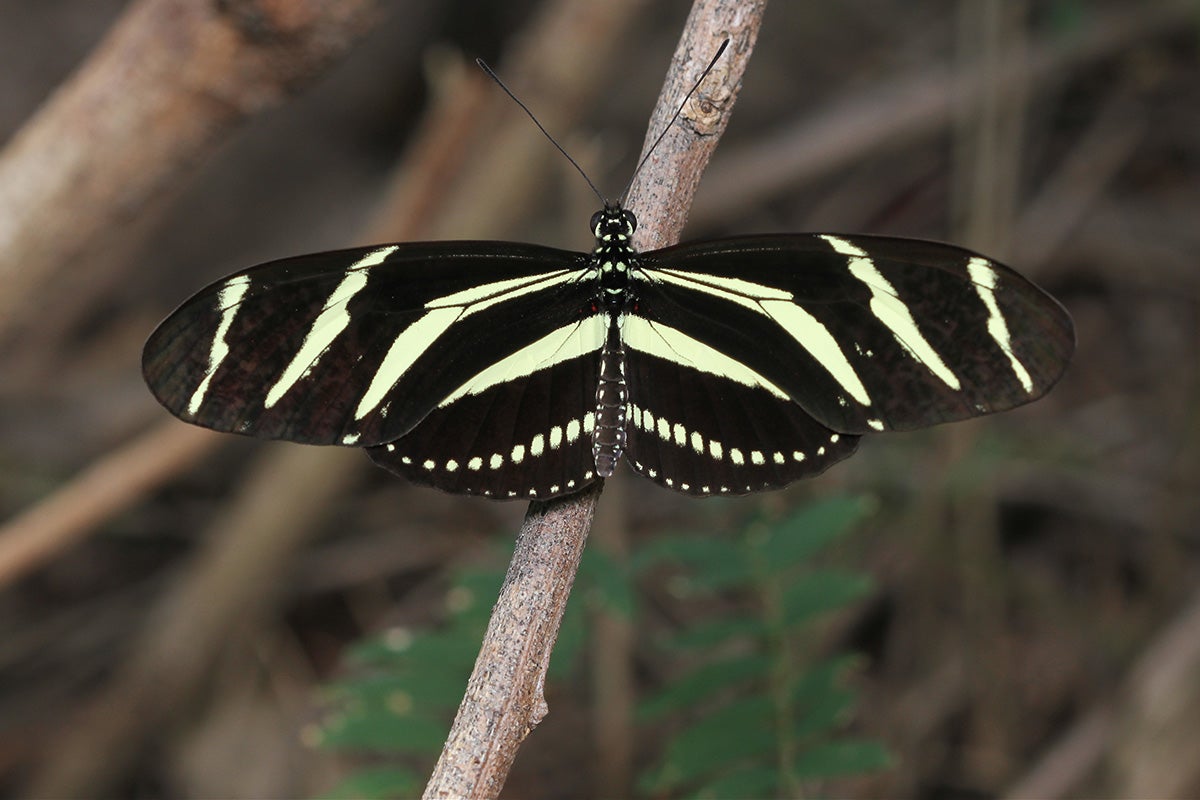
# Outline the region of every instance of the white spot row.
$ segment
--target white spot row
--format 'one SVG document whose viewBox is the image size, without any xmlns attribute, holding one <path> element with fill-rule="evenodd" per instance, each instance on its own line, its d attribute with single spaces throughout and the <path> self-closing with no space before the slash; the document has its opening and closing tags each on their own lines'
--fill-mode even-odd
<svg viewBox="0 0 1200 800">
<path fill-rule="evenodd" d="M 488 456 L 473 456 L 462 462 L 456 459 L 449 459 L 441 463 L 433 459 L 423 459 L 419 464 L 422 469 L 432 472 L 439 469 L 452 473 L 464 468 L 468 471 L 477 472 L 487 469 L 494 471 L 503 468 L 507 462 L 518 466 L 528 458 L 541 457 L 547 450 L 556 451 L 565 443 L 572 446 L 583 434 L 590 436 L 595 428 L 596 417 L 594 412 L 589 412 L 581 419 L 573 419 L 563 426 L 553 426 L 547 434 L 539 433 L 533 436 L 529 443 L 518 443 L 506 454 L 495 452 Z M 411 466 L 417 463 L 410 455 L 400 455 L 402 465 Z M 384 448 L 390 453 L 397 453 L 396 443 L 388 443 Z"/>
<path fill-rule="evenodd" d="M 687 482 L 681 481 L 677 482 L 672 478 L 664 476 L 661 481 L 665 486 L 685 492 L 691 492 L 693 487 Z M 728 494 L 734 491 L 725 485 L 718 486 L 715 491 L 708 485 L 702 485 L 695 488 L 699 494 Z M 631 459 L 633 465 L 636 470 L 643 473 L 652 480 L 658 480 L 658 471 L 652 468 L 646 468 L 641 462 Z M 748 493 L 760 489 L 766 489 L 771 488 L 771 484 L 765 481 L 757 487 L 747 483 L 742 491 Z"/>
<path fill-rule="evenodd" d="M 767 452 L 757 449 L 746 451 L 737 447 L 729 447 L 714 439 L 706 439 L 699 431 L 690 431 L 681 423 L 673 423 L 662 417 L 656 417 L 650 410 L 631 403 L 629 417 L 633 425 L 644 432 L 656 435 L 665 442 L 672 443 L 681 448 L 688 447 L 698 456 L 707 456 L 716 461 L 727 459 L 735 466 L 743 466 L 748 462 L 755 466 L 763 466 L 770 460 L 773 464 L 782 466 L 790 460 L 799 463 L 805 461 L 808 457 L 803 451 L 795 450 L 788 454 L 782 451 Z M 837 443 L 841 437 L 836 433 L 830 433 L 829 444 Z M 817 457 L 825 456 L 825 447 L 821 445 L 816 452 Z"/>
</svg>

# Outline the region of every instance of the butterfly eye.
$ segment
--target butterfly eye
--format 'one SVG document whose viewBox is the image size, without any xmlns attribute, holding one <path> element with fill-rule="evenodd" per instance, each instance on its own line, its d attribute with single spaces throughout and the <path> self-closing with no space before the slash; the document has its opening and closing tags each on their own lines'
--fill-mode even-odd
<svg viewBox="0 0 1200 800">
<path fill-rule="evenodd" d="M 597 211 L 592 216 L 590 222 L 590 229 L 594 234 L 598 234 L 598 228 L 604 211 Z"/>
<path fill-rule="evenodd" d="M 637 225 L 637 220 L 635 215 L 629 210 L 622 210 L 622 220 L 628 227 L 628 229 L 631 234 L 636 231 Z"/>
</svg>

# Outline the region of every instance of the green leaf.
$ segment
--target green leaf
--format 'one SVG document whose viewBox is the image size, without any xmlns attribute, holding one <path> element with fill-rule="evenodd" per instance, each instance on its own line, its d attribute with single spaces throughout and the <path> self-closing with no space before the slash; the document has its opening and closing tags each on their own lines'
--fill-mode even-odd
<svg viewBox="0 0 1200 800">
<path fill-rule="evenodd" d="M 553 680 L 559 680 L 568 676 L 586 642 L 588 629 L 585 610 L 582 604 L 572 598 L 565 609 L 551 656 L 548 677 Z"/>
<path fill-rule="evenodd" d="M 747 759 L 760 760 L 765 753 L 774 753 L 776 746 L 774 707 L 770 699 L 764 696 L 750 696 L 711 713 L 676 736 L 669 745 L 663 761 L 664 768 L 682 784 L 717 773 Z"/>
<path fill-rule="evenodd" d="M 819 735 L 830 734 L 845 723 L 848 719 L 854 706 L 855 696 L 849 689 L 831 687 L 826 692 L 809 696 L 792 711 L 796 722 L 792 732 L 800 740 L 810 739 Z"/>
<path fill-rule="evenodd" d="M 483 630 L 465 629 L 454 629 L 415 637 L 404 653 L 409 664 L 425 664 L 442 668 L 467 666 L 468 670 L 473 665 L 480 648 Z"/>
<path fill-rule="evenodd" d="M 652 567 L 665 563 L 686 567 L 692 572 L 704 574 L 729 570 L 742 570 L 748 575 L 750 566 L 746 559 L 742 544 L 737 540 L 710 536 L 683 535 L 656 538 L 639 549 L 631 560 L 634 572 L 641 573 Z"/>
<path fill-rule="evenodd" d="M 793 778 L 803 780 L 860 774 L 887 768 L 892 765 L 891 755 L 878 742 L 855 739 L 843 739 L 816 745 L 801 752 L 791 766 Z"/>
<path fill-rule="evenodd" d="M 758 639 L 766 635 L 772 629 L 766 620 L 754 618 L 739 618 L 723 619 L 699 625 L 665 638 L 663 642 L 664 647 L 675 649 L 708 648 L 737 637 L 747 637 Z"/>
<path fill-rule="evenodd" d="M 598 549 L 588 548 L 585 552 L 582 560 L 578 581 L 589 606 L 601 609 L 627 620 L 633 620 L 636 607 L 636 588 L 632 580 L 632 574 L 629 569 Z"/>
<path fill-rule="evenodd" d="M 735 769 L 702 785 L 690 796 L 702 800 L 742 800 L 746 798 L 776 796 L 779 788 L 780 776 L 776 768 L 756 765 L 749 765 Z"/>
<path fill-rule="evenodd" d="M 746 682 L 767 676 L 772 660 L 763 654 L 755 654 L 732 658 L 705 665 L 693 670 L 682 678 L 671 682 L 667 687 L 640 705 L 638 709 L 639 718 L 645 720 L 670 712 L 692 708 L 702 701 L 731 688 L 741 688 Z"/>
<path fill-rule="evenodd" d="M 349 711 L 356 709 L 379 708 L 404 702 L 404 698 L 409 698 L 411 702 L 425 708 L 456 708 L 469 677 L 469 669 L 440 669 L 427 667 L 420 669 L 407 665 L 394 672 L 346 678 L 329 687 L 334 703 L 344 707 Z"/>
<path fill-rule="evenodd" d="M 809 666 L 795 678 L 792 688 L 792 703 L 799 705 L 810 704 L 812 699 L 844 688 L 847 674 L 853 670 L 859 668 L 863 661 L 861 656 L 851 653 L 833 656 Z"/>
<path fill-rule="evenodd" d="M 327 800 L 384 800 L 419 796 L 423 785 L 419 777 L 412 771 L 396 767 L 378 767 L 359 770 L 342 781 L 323 797 Z"/>
<path fill-rule="evenodd" d="M 761 537 L 752 537 L 752 544 L 758 551 L 769 571 L 776 572 L 790 568 L 811 558 L 834 540 L 848 532 L 873 511 L 876 504 L 873 499 L 863 496 L 841 496 L 827 499 L 808 505 L 789 517 L 771 524 Z"/>
<path fill-rule="evenodd" d="M 782 603 L 784 618 L 789 626 L 807 622 L 812 616 L 843 607 L 869 594 L 872 589 L 872 581 L 861 573 L 830 569 L 824 569 L 794 579 L 784 591 Z"/>
<path fill-rule="evenodd" d="M 320 742 L 321 746 L 342 749 L 379 750 L 394 753 L 398 751 L 435 755 L 441 750 L 449 725 L 449 719 L 432 719 L 422 715 L 393 713 L 383 710 L 374 710 L 366 713 L 349 715 L 333 721 L 322 730 Z"/>
</svg>

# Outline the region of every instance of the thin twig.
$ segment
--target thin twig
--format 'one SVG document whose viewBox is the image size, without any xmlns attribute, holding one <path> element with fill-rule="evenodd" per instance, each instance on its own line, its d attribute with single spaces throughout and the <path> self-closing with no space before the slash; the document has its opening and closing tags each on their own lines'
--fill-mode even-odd
<svg viewBox="0 0 1200 800">
<path fill-rule="evenodd" d="M 531 505 L 469 684 L 445 747 L 425 791 L 425 798 L 497 798 L 522 741 L 548 712 L 543 692 L 548 662 L 600 492 L 598 487 L 578 495 L 549 503 Z M 698 180 L 727 122 L 760 24 L 765 1 L 749 3 L 732 0 L 699 0 L 694 5 L 674 57 L 647 135 L 647 142 L 654 142 L 701 70 L 726 37 L 732 40 L 729 52 L 685 107 L 680 122 L 669 131 L 629 192 L 629 207 L 641 217 L 635 244 L 645 250 L 678 241 Z"/>
</svg>

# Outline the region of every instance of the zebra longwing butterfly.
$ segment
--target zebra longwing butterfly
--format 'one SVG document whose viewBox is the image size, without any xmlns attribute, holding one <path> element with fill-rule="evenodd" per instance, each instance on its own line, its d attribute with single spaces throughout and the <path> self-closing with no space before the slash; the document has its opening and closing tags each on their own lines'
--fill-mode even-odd
<svg viewBox="0 0 1200 800">
<path fill-rule="evenodd" d="M 735 494 L 773 488 L 816 474 L 854 452 L 860 434 L 913 429 L 1009 409 L 1041 397 L 1062 375 L 1075 345 L 1071 319 L 1054 299 L 1009 268 L 953 245 L 862 235 L 783 235 L 730 238 L 636 253 L 628 243 L 637 222 L 632 213 L 612 204 L 592 218 L 597 243 L 591 254 L 506 242 L 409 243 L 336 251 L 274 261 L 223 279 L 196 294 L 162 323 L 147 342 L 143 358 L 145 380 L 161 403 L 181 419 L 213 429 L 293 442 L 363 446 L 376 463 L 417 483 L 455 492 L 503 498 L 548 498 L 572 492 L 608 475 L 623 456 L 634 470 L 664 486 L 694 495 Z"/>
<path fill-rule="evenodd" d="M 803 234 L 728 238 L 637 253 L 630 244 L 637 220 L 618 200 L 595 214 L 590 224 L 597 243 L 590 254 L 509 242 L 471 241 L 393 244 L 300 256 L 267 263 L 220 280 L 189 299 L 153 332 L 142 355 L 145 380 L 162 405 L 183 420 L 216 430 L 302 443 L 364 447 L 376 463 L 421 485 L 497 498 L 545 499 L 570 493 L 610 475 L 620 460 L 660 485 L 693 495 L 739 494 L 778 487 L 818 473 L 854 452 L 861 434 L 913 429 L 1014 408 L 1044 395 L 1062 375 L 1074 349 L 1073 322 L 1056 300 L 1012 270 L 975 253 L 940 243 L 861 235 Z"/>
</svg>

